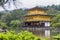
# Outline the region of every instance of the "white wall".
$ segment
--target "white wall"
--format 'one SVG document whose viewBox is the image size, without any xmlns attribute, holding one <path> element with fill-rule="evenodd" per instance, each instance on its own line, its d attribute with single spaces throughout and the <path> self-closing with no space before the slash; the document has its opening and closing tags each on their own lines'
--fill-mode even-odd
<svg viewBox="0 0 60 40">
<path fill-rule="evenodd" d="M 50 30 L 45 30 L 45 37 L 49 37 L 50 35 Z"/>
<path fill-rule="evenodd" d="M 50 22 L 45 22 L 45 26 L 50 26 Z"/>
</svg>

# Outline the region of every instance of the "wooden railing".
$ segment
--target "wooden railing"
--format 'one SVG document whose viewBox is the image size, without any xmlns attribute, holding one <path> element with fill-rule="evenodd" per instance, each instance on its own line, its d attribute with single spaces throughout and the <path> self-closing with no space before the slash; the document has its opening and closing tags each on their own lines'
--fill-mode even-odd
<svg viewBox="0 0 60 40">
<path fill-rule="evenodd" d="M 49 30 L 51 28 L 49 27 L 23 27 L 23 29 L 30 30 L 34 30 L 32 31 L 39 30 Z"/>
</svg>

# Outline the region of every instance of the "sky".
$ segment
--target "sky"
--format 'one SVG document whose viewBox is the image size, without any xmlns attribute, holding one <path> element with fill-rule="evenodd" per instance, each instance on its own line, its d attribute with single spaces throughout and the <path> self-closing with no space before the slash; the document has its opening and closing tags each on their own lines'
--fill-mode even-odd
<svg viewBox="0 0 60 40">
<path fill-rule="evenodd" d="M 52 4 L 59 5 L 60 4 L 60 0 L 18 0 L 18 2 L 21 2 L 21 4 L 20 5 L 18 5 L 18 8 L 31 8 L 36 6 L 39 6 L 40 5 L 40 6 L 47 6 L 47 5 L 52 5 Z M 15 7 L 12 5 L 12 2 L 10 6 L 11 6 L 10 11 L 11 9 L 15 9 Z M 0 8 L 2 10 L 3 10 L 1 7 Z M 7 7 L 8 5 L 6 7 L 8 9 Z M 18 3 L 17 3 L 18 4 Z"/>
<path fill-rule="evenodd" d="M 22 4 L 23 2 L 23 7 L 29 8 L 32 7 L 40 5 L 42 6 L 53 5 L 51 4 L 59 5 L 60 4 L 60 0 L 21 0 Z"/>
</svg>

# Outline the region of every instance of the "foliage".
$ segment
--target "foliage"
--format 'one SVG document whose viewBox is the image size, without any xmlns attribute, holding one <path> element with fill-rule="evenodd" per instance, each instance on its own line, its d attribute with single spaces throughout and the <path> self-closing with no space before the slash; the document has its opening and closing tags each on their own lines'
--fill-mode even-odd
<svg viewBox="0 0 60 40">
<path fill-rule="evenodd" d="M 3 23 L 1 19 L 0 21 L 0 28 L 6 29 L 8 27 L 6 23 L 4 21 Z"/>
<path fill-rule="evenodd" d="M 44 6 L 45 9 L 49 9 L 50 8 L 60 11 L 60 5 L 55 5 L 54 4 L 50 5 Z"/>
<path fill-rule="evenodd" d="M 16 20 L 23 20 L 25 15 L 27 14 L 27 11 L 21 9 L 19 10 L 13 10 L 11 13 L 12 19 L 14 20 L 18 19 Z"/>
<path fill-rule="evenodd" d="M 15 28 L 16 27 L 20 27 L 21 25 L 20 20 L 12 20 L 10 24 L 11 26 L 11 27 Z"/>
<path fill-rule="evenodd" d="M 60 34 L 56 34 L 58 35 L 52 36 L 53 40 L 56 40 L 57 37 L 57 39 L 60 38 Z"/>
<path fill-rule="evenodd" d="M 22 31 L 21 33 L 16 34 L 16 33 L 12 31 L 10 32 L 4 33 L 0 33 L 0 40 L 41 40 L 41 39 L 35 36 L 30 32 L 26 31 Z"/>
<path fill-rule="evenodd" d="M 57 14 L 56 16 L 52 18 L 51 26 L 54 27 L 60 27 L 60 14 Z"/>
<path fill-rule="evenodd" d="M 0 24 L 4 24 L 3 23 L 5 24 L 3 25 L 2 26 L 13 29 L 14 28 L 18 27 L 18 28 L 22 27 L 23 23 L 25 19 L 24 17 L 27 13 L 27 11 L 20 9 L 16 10 L 14 10 L 10 12 L 0 12 L 0 20 L 2 20 L 2 22 Z"/>
<path fill-rule="evenodd" d="M 7 8 L 11 8 L 11 2 L 12 4 L 13 5 L 17 8 L 19 5 L 20 7 L 21 2 L 19 0 L 0 0 L 0 7 L 4 8 L 7 12 Z M 5 3 L 6 4 L 8 5 L 6 9 L 6 7 Z M 14 3 L 12 3 L 12 2 L 13 2 Z"/>
<path fill-rule="evenodd" d="M 5 13 L 1 12 L 0 12 L 0 18 L 1 20 L 1 16 Z"/>
<path fill-rule="evenodd" d="M 52 36 L 55 38 L 60 38 L 60 34 L 55 35 L 57 36 Z"/>
<path fill-rule="evenodd" d="M 1 16 L 1 20 L 7 23 L 9 23 L 12 19 L 10 18 L 12 18 L 10 13 L 5 13 Z"/>
<path fill-rule="evenodd" d="M 58 11 L 52 8 L 49 8 L 47 12 L 45 12 L 49 15 L 56 15 L 56 14 Z"/>
<path fill-rule="evenodd" d="M 0 0 L 0 5 L 6 4 L 9 0 Z"/>
</svg>

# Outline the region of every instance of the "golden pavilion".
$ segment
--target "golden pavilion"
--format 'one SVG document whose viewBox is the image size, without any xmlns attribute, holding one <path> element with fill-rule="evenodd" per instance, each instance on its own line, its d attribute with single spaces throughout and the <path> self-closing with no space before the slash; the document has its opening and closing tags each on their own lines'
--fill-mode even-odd
<svg viewBox="0 0 60 40">
<path fill-rule="evenodd" d="M 46 11 L 49 9 L 45 9 L 41 7 L 35 6 L 37 7 L 35 7 L 28 9 L 27 8 L 28 13 L 25 17 L 25 23 L 24 21 L 25 25 L 25 26 L 27 29 L 28 30 L 34 33 L 34 34 L 40 36 L 38 35 L 44 36 L 42 35 L 49 36 L 50 36 L 50 31 L 49 27 L 50 29 L 51 16 L 46 14 Z"/>
</svg>

